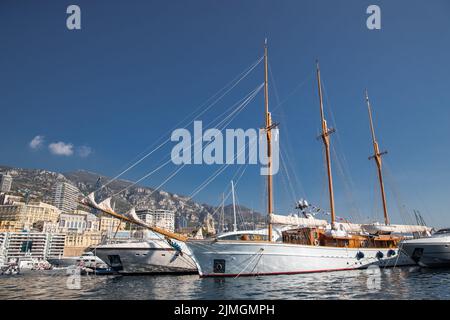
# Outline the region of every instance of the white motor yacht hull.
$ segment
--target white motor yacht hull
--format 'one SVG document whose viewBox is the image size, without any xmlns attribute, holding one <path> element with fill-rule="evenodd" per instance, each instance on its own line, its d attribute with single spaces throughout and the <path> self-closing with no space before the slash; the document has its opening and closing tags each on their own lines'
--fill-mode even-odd
<svg viewBox="0 0 450 320">
<path fill-rule="evenodd" d="M 445 238 L 427 238 L 410 240 L 402 241 L 401 246 L 402 250 L 413 260 L 418 264 L 423 267 L 450 267 L 450 236 Z"/>
<path fill-rule="evenodd" d="M 293 274 L 304 273 L 359 269 L 375 265 L 382 267 L 389 267 L 411 265 L 415 265 L 414 261 L 397 249 L 375 248 L 345 248 L 314 246 L 279 243 L 244 241 L 230 241 L 218 240 L 214 241 L 190 240 L 187 244 L 197 265 L 200 276 L 204 277 L 211 276 L 242 276 L 265 275 Z"/>
<path fill-rule="evenodd" d="M 104 261 L 114 270 L 123 274 L 152 274 L 175 273 L 197 273 L 196 265 L 190 256 L 190 252 L 185 249 L 180 252 L 163 241 L 146 241 L 144 242 L 110 244 L 100 245 L 95 248 L 95 254 Z"/>
</svg>

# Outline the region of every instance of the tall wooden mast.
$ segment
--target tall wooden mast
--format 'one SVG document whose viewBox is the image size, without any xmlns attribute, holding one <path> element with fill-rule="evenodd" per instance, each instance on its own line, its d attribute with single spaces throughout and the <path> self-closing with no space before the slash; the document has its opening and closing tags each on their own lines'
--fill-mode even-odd
<svg viewBox="0 0 450 320">
<path fill-rule="evenodd" d="M 269 111 L 268 85 L 268 56 L 267 39 L 265 39 L 264 50 L 264 68 L 265 72 L 264 85 L 265 111 L 265 127 L 267 142 L 268 169 L 267 182 L 268 203 L 267 207 L 268 213 L 268 240 L 272 242 L 272 231 L 271 216 L 273 212 L 272 186 L 272 163 L 271 140 L 272 136 L 271 132 L 272 128 L 272 122 L 271 115 Z"/>
<path fill-rule="evenodd" d="M 376 139 L 375 134 L 373 123 L 371 107 L 369 99 L 367 89 L 365 94 L 368 110 L 370 125 L 371 132 L 374 151 L 374 155 L 372 155 L 368 160 L 374 159 L 377 166 L 377 169 L 380 186 L 384 213 L 385 224 L 388 225 L 390 224 L 390 221 L 387 209 L 386 199 L 384 186 L 382 172 L 382 155 L 386 154 L 386 151 L 380 152 L 378 143 Z"/>
<path fill-rule="evenodd" d="M 223 192 L 222 195 L 222 199 L 221 212 L 220 223 L 221 227 L 221 231 L 222 233 L 225 232 L 225 225 L 224 218 L 225 214 L 224 211 L 224 207 L 225 197 Z"/>
<path fill-rule="evenodd" d="M 320 74 L 320 70 L 318 61 L 316 61 L 317 78 L 318 84 L 318 89 L 320 104 L 320 109 L 322 128 L 322 132 L 320 136 L 321 137 L 325 147 L 326 158 L 328 179 L 329 197 L 330 204 L 331 222 L 332 227 L 335 221 L 335 209 L 333 188 L 333 184 L 331 167 L 330 146 L 330 136 L 334 131 L 334 129 L 330 129 L 327 127 L 327 123 L 324 117 L 323 101 L 321 81 Z"/>
<path fill-rule="evenodd" d="M 231 182 L 232 193 L 233 209 L 233 231 L 236 232 L 237 232 L 237 220 L 236 213 L 235 196 L 234 183 L 232 179 Z"/>
</svg>

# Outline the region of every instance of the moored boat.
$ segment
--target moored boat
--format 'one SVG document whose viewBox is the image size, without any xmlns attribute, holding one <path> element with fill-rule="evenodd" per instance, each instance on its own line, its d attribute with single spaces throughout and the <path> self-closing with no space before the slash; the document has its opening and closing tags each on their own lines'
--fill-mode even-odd
<svg viewBox="0 0 450 320">
<path fill-rule="evenodd" d="M 445 229 L 441 229 L 428 237 L 406 240 L 402 241 L 400 245 L 403 252 L 405 252 L 410 258 L 423 267 L 450 267 L 450 227 Z"/>
<path fill-rule="evenodd" d="M 271 145 L 272 131 L 276 126 L 273 122 L 268 106 L 268 76 L 267 41 L 264 48 L 265 80 L 264 84 L 265 98 L 265 134 L 267 141 L 268 171 L 267 180 L 267 192 L 268 236 L 266 241 L 248 241 L 248 239 L 228 240 L 221 239 L 207 240 L 188 240 L 187 244 L 191 251 L 198 268 L 200 276 L 244 276 L 290 274 L 358 269 L 374 265 L 389 267 L 416 264 L 413 260 L 397 248 L 403 236 L 396 234 L 397 229 L 401 233 L 405 231 L 426 232 L 429 228 L 421 226 L 404 226 L 396 228 L 390 225 L 381 172 L 381 157 L 384 153 L 380 152 L 375 138 L 369 101 L 366 93 L 375 154 L 371 158 L 376 160 L 382 196 L 385 221 L 383 228 L 380 224 L 363 225 L 348 223 L 336 223 L 330 150 L 330 136 L 335 130 L 328 127 L 324 115 L 320 70 L 317 62 L 317 79 L 320 104 L 321 126 L 321 138 L 325 147 L 325 156 L 328 180 L 328 192 L 330 204 L 330 223 L 321 220 L 302 218 L 293 219 L 289 217 L 274 214 L 272 194 Z M 298 223 L 298 227 L 282 232 L 282 242 L 273 242 L 273 224 L 291 224 Z"/>
<path fill-rule="evenodd" d="M 92 264 L 96 263 L 99 264 L 104 263 L 103 261 L 92 252 L 89 251 L 84 253 L 80 256 L 68 257 L 51 257 L 46 260 L 52 265 L 52 266 L 61 268 L 65 268 L 71 266 L 77 265 L 81 263 L 88 264 Z"/>
<path fill-rule="evenodd" d="M 124 274 L 131 274 L 150 273 L 154 274 L 169 273 L 197 273 L 197 268 L 190 256 L 190 252 L 182 242 L 173 242 L 172 247 L 166 240 L 160 239 L 149 239 L 141 241 L 135 241 L 106 244 L 99 245 L 95 247 L 95 251 L 98 256 L 115 271 Z"/>
</svg>

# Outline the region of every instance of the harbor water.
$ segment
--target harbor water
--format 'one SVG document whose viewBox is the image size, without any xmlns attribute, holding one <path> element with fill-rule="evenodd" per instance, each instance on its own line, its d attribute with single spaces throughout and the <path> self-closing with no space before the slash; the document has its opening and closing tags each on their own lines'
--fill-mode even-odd
<svg viewBox="0 0 450 320">
<path fill-rule="evenodd" d="M 73 285 L 72 277 L 63 270 L 33 271 L 17 275 L 0 275 L 0 299 L 140 299 L 144 300 L 161 299 L 209 299 L 216 300 L 239 299 L 385 299 L 450 299 L 450 269 L 424 269 L 417 267 L 403 267 L 401 268 L 359 270 L 336 272 L 294 275 L 229 278 L 201 278 L 197 275 L 175 275 L 153 276 L 149 275 L 129 276 L 114 275 L 80 276 Z"/>
</svg>

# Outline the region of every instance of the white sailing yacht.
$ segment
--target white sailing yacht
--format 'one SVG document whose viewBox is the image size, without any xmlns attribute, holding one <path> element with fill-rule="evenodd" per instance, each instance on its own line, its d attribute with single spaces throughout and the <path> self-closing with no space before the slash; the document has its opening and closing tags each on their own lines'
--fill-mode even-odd
<svg viewBox="0 0 450 320">
<path fill-rule="evenodd" d="M 384 229 L 412 232 L 425 232 L 428 228 L 420 226 L 392 226 L 387 219 L 384 225 L 379 224 L 365 225 L 346 223 L 336 223 L 335 216 L 333 185 L 330 154 L 330 136 L 334 130 L 328 128 L 324 115 L 319 65 L 317 63 L 317 75 L 322 131 L 321 137 L 325 147 L 328 181 L 331 221 L 319 220 L 312 217 L 304 218 L 275 215 L 273 211 L 271 161 L 272 120 L 268 104 L 268 65 L 267 40 L 264 47 L 265 81 L 265 126 L 267 145 L 269 174 L 267 178 L 268 210 L 268 226 L 267 233 L 268 237 L 266 241 L 257 241 L 245 239 L 238 239 L 187 240 L 187 245 L 192 253 L 200 275 L 204 277 L 211 276 L 227 276 L 231 277 L 261 275 L 294 274 L 301 273 L 346 270 L 365 268 L 373 264 L 383 266 L 397 266 L 415 264 L 410 258 L 398 250 L 398 244 L 401 238 Z M 273 225 L 297 225 L 297 228 L 282 232 L 282 242 L 273 242 Z M 381 176 L 381 156 L 374 139 L 375 156 Z M 385 205 L 384 192 L 383 199 Z"/>
<path fill-rule="evenodd" d="M 197 273 L 197 267 L 195 263 L 192 259 L 192 255 L 185 243 L 186 237 L 165 230 L 150 226 L 139 218 L 135 212 L 135 208 L 131 208 L 126 214 L 122 215 L 115 212 L 111 207 L 110 202 L 110 197 L 97 204 L 93 192 L 81 202 L 83 204 L 96 209 L 120 219 L 134 224 L 149 230 L 143 230 L 140 237 L 133 237 L 123 240 L 116 239 L 112 241 L 98 245 L 93 248 L 95 255 L 107 264 L 112 269 L 121 274 L 182 274 Z M 241 231 L 237 230 L 236 214 L 234 214 L 234 230 L 217 236 L 223 239 L 237 238 L 262 239 L 267 230 L 257 230 Z M 233 199 L 233 207 L 236 203 Z M 233 196 L 234 194 L 234 184 L 233 186 Z"/>
</svg>

